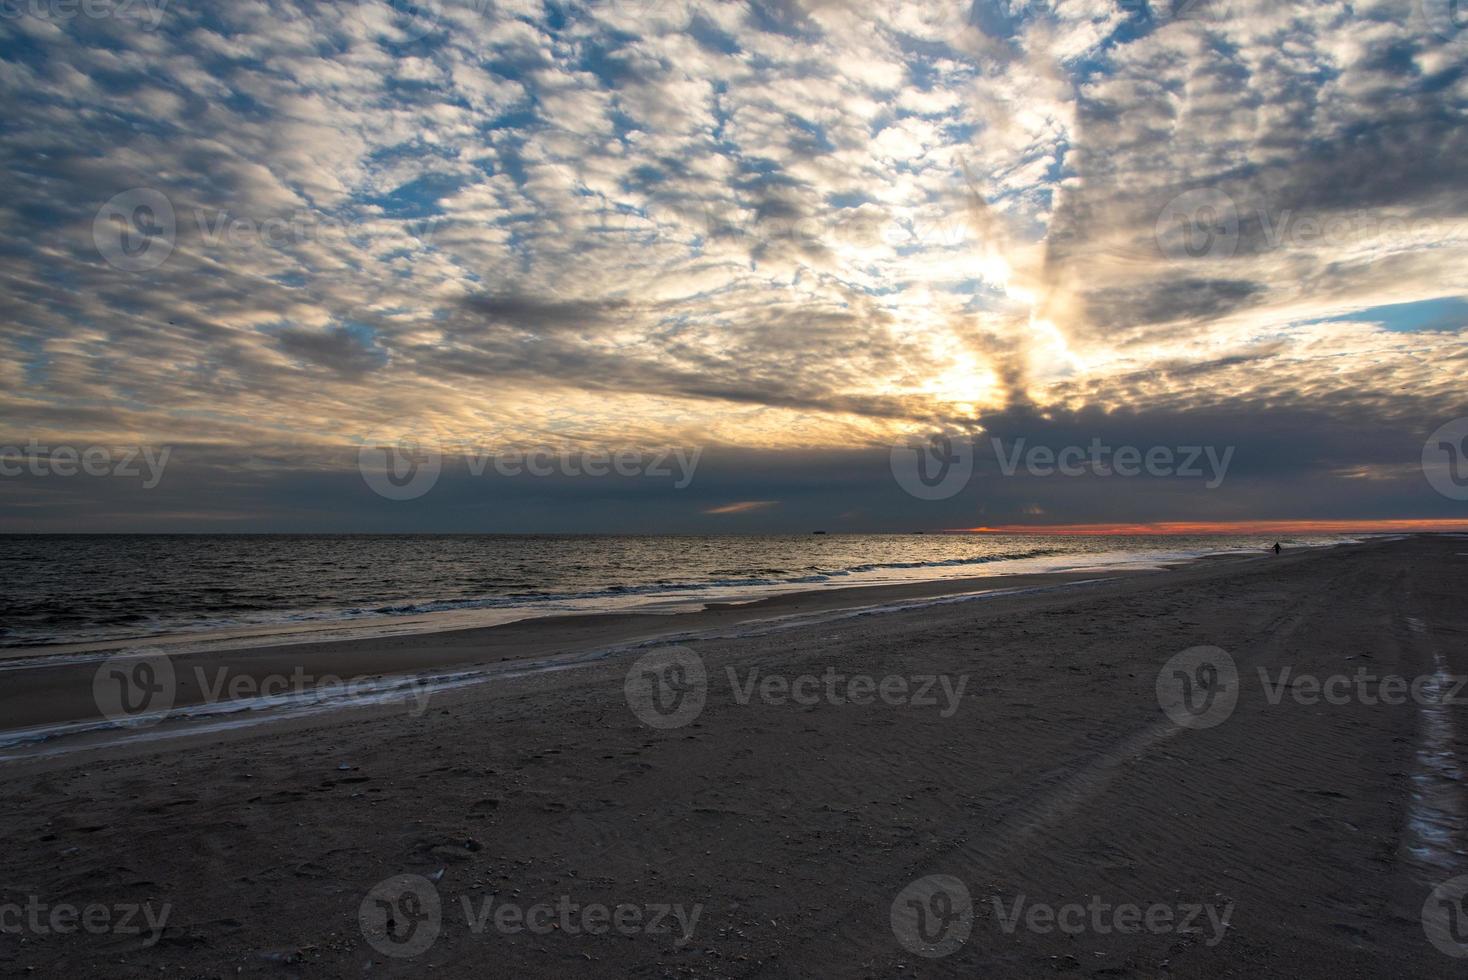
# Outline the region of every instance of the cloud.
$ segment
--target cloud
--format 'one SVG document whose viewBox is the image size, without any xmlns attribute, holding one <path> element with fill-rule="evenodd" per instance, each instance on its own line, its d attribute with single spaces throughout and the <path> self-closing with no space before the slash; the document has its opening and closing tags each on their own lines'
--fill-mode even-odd
<svg viewBox="0 0 1468 980">
<path fill-rule="evenodd" d="M 470 295 L 461 300 L 463 306 L 472 313 L 483 315 L 489 322 L 532 333 L 566 329 L 593 330 L 608 323 L 616 314 L 624 310 L 630 305 L 629 301 L 620 299 L 599 301 L 581 300 L 562 301 L 515 295 L 496 296 Z"/>
<path fill-rule="evenodd" d="M 0 288 L 6 382 L 0 408 L 9 436 L 233 446 L 240 457 L 332 453 L 386 419 L 410 415 L 465 442 L 510 444 L 567 433 L 592 444 L 696 442 L 807 454 L 876 446 L 937 426 L 996 433 L 1020 418 L 1230 418 L 1235 440 L 1271 453 L 1282 411 L 1305 444 L 1330 447 L 1332 473 L 1377 459 L 1333 434 L 1383 419 L 1402 459 L 1425 422 L 1462 403 L 1463 330 L 1395 330 L 1358 312 L 1468 294 L 1463 43 L 1389 4 L 1232 0 L 1175 10 L 1153 3 L 839 3 L 445 3 L 418 19 L 384 3 L 330 5 L 244 0 L 217 8 L 159 7 L 160 19 L 26 14 L 0 22 L 0 77 L 13 123 L 0 155 L 8 181 Z M 109 200 L 143 187 L 164 196 L 173 215 L 129 213 L 122 223 L 97 218 Z"/>
<path fill-rule="evenodd" d="M 359 375 L 384 365 L 386 354 L 373 345 L 370 339 L 347 328 L 337 328 L 319 332 L 288 328 L 277 334 L 280 351 L 311 364 L 349 375 Z"/>
<path fill-rule="evenodd" d="M 701 513 L 715 515 L 738 514 L 767 509 L 778 505 L 779 501 L 741 501 L 704 509 Z"/>
</svg>

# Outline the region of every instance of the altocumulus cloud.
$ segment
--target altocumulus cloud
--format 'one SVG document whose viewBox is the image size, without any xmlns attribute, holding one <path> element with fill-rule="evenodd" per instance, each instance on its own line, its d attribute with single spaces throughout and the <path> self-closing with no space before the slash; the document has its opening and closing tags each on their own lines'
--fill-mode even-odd
<svg viewBox="0 0 1468 980">
<path fill-rule="evenodd" d="M 102 17 L 44 2 L 9 7 L 0 22 L 0 76 L 11 123 L 4 145 L 3 410 L 6 440 L 150 442 L 175 446 L 174 479 L 218 491 L 221 522 L 254 513 L 267 527 L 349 471 L 350 447 L 385 421 L 412 418 L 469 445 L 711 445 L 766 467 L 764 487 L 709 458 L 709 496 L 678 505 L 714 527 L 728 501 L 782 501 L 744 517 L 819 522 L 820 513 L 854 513 L 871 526 L 966 526 L 1082 505 L 1050 484 L 910 514 L 881 470 L 824 465 L 841 446 L 865 460 L 899 437 L 941 426 L 980 435 L 1097 429 L 1141 445 L 1161 426 L 1173 443 L 1221 439 L 1238 446 L 1239 478 L 1203 500 L 1150 499 L 1171 513 L 1291 517 L 1328 483 L 1348 516 L 1402 516 L 1440 505 L 1409 474 L 1426 432 L 1465 409 L 1463 323 L 1453 317 L 1424 331 L 1398 310 L 1465 294 L 1465 37 L 1413 4 L 1214 0 L 1175 11 L 1151 0 L 945 3 L 748 2 L 430 3 L 407 15 L 403 4 L 163 3 L 101 6 Z M 82 512 L 123 525 L 148 507 L 201 520 L 197 505 L 40 503 L 16 483 L 5 488 L 9 526 L 61 525 Z M 1086 519 L 1136 519 L 1137 494 L 1085 496 Z M 600 512 L 609 526 L 631 519 L 620 497 Z M 379 518 L 369 501 L 341 519 L 372 526 Z M 128 210 L 140 188 L 168 203 Z"/>
</svg>

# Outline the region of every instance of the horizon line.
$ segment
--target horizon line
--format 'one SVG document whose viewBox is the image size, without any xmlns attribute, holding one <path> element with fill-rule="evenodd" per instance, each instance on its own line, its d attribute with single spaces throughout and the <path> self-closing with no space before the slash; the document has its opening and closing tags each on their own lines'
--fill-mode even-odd
<svg viewBox="0 0 1468 980">
<path fill-rule="evenodd" d="M 963 533 L 1083 535 L 1116 535 L 1139 534 L 1176 535 L 1222 533 L 1238 534 L 1261 533 L 1370 533 L 1468 531 L 1468 519 L 1432 519 L 1261 520 L 1220 521 L 1116 522 L 1034 525 L 995 525 L 956 529 Z"/>
</svg>

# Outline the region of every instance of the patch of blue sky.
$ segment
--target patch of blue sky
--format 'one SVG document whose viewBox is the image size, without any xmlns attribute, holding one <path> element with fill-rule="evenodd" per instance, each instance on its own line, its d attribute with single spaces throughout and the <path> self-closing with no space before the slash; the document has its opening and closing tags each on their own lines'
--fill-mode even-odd
<svg viewBox="0 0 1468 980">
<path fill-rule="evenodd" d="M 1365 322 L 1378 323 L 1386 330 L 1405 333 L 1428 332 L 1456 332 L 1468 325 L 1468 300 L 1460 296 L 1447 296 L 1433 299 L 1369 307 L 1351 313 L 1307 322 L 1312 323 L 1341 322 Z"/>
<path fill-rule="evenodd" d="M 389 218 L 405 219 L 429 217 L 445 213 L 438 202 L 444 197 L 466 185 L 474 182 L 473 178 L 455 174 L 429 173 L 408 182 L 385 194 L 360 197 L 359 202 L 381 208 L 383 215 Z"/>
</svg>

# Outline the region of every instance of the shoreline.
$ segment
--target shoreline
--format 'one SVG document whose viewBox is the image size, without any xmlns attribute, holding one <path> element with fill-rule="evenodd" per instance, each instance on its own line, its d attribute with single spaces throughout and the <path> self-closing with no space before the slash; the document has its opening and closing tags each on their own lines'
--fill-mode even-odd
<svg viewBox="0 0 1468 980">
<path fill-rule="evenodd" d="M 10 703 L 0 733 L 0 767 L 46 765 L 73 755 L 106 756 L 245 737 L 255 732 L 338 724 L 356 719 L 398 713 L 415 702 L 466 694 L 513 674 L 581 670 L 601 660 L 623 658 L 646 647 L 713 638 L 742 637 L 816 626 L 833 619 L 909 612 L 935 606 L 976 602 L 1017 602 L 1041 593 L 1117 584 L 1137 578 L 1174 576 L 1252 561 L 1301 561 L 1318 554 L 1382 542 L 1366 541 L 1303 549 L 1284 556 L 1219 553 L 1157 565 L 1109 567 L 1101 574 L 1077 571 L 924 580 L 900 584 L 799 590 L 739 603 L 711 603 L 679 613 L 572 614 L 536 617 L 489 626 L 374 635 L 366 638 L 309 638 L 286 643 L 156 651 L 166 655 L 171 691 L 139 714 L 123 716 L 98 699 L 99 672 L 112 665 L 131 670 L 137 651 L 120 654 L 113 648 L 0 661 Z"/>
<path fill-rule="evenodd" d="M 206 707 L 220 700 L 209 697 L 211 687 L 291 677 L 304 672 L 312 678 L 362 682 L 360 707 L 352 696 L 336 697 L 328 708 L 315 706 L 306 687 L 298 707 L 312 716 L 370 710 L 377 690 L 371 679 L 415 681 L 440 692 L 493 680 L 495 667 L 539 664 L 557 670 L 563 662 L 614 656 L 643 646 L 728 633 L 765 625 L 778 629 L 810 625 L 824 616 L 867 615 L 906 611 L 931 603 L 980 600 L 1010 594 L 1159 573 L 1132 569 L 1101 578 L 1072 572 L 793 592 L 745 603 L 713 604 L 709 608 L 669 614 L 573 614 L 537 617 L 496 625 L 376 636 L 360 639 L 312 639 L 280 645 L 242 646 L 167 653 L 178 683 L 169 708 L 182 717 L 193 707 Z M 133 655 L 107 649 L 0 663 L 13 703 L 0 730 L 0 764 L 23 760 L 9 753 L 13 745 L 35 743 L 42 732 L 24 735 L 30 729 L 61 727 L 72 722 L 107 723 L 95 700 L 92 684 L 99 667 L 119 656 L 125 662 Z M 241 720 L 241 727 L 266 726 L 291 719 L 257 715 Z M 251 698 L 223 698 L 222 702 L 247 707 Z M 128 742 L 126 726 L 107 724 Z M 226 675 L 223 685 L 197 679 Z M 413 696 L 414 689 L 400 689 L 401 700 Z M 288 715 L 291 705 L 269 705 Z"/>
<path fill-rule="evenodd" d="M 884 566 L 865 570 L 840 569 L 803 578 L 740 583 L 714 581 L 662 584 L 579 593 L 484 597 L 478 600 L 454 600 L 455 608 L 427 609 L 441 600 L 373 600 L 414 612 L 361 612 L 354 609 L 277 611 L 270 621 L 176 628 L 111 637 L 51 640 L 0 646 L 0 669 L 9 661 L 152 647 L 187 650 L 243 648 L 334 640 L 371 640 L 382 636 L 413 635 L 499 626 L 535 618 L 605 615 L 671 616 L 723 605 L 744 605 L 796 594 L 957 583 L 1033 575 L 1147 570 L 1219 556 L 1244 557 L 1258 553 L 1236 546 L 1213 550 L 1203 548 L 1100 551 L 1065 551 L 1045 555 L 976 556 L 971 559 Z M 1306 542 L 1296 546 L 1300 550 L 1360 543 L 1363 539 Z"/>
</svg>

